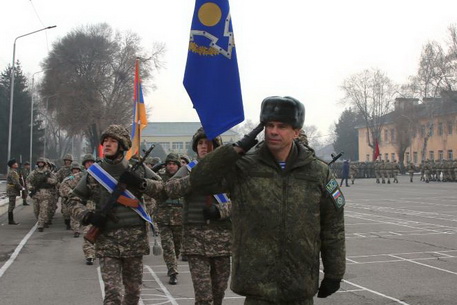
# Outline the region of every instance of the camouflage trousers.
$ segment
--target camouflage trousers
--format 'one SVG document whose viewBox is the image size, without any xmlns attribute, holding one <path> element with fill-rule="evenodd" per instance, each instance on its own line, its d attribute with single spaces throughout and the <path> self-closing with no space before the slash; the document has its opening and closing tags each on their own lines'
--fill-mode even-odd
<svg viewBox="0 0 457 305">
<path fill-rule="evenodd" d="M 8 213 L 12 213 L 16 205 L 16 196 L 9 196 Z"/>
<path fill-rule="evenodd" d="M 228 285 L 228 281 L 230 274 L 230 256 L 216 257 L 209 257 L 193 255 L 188 255 L 188 259 L 195 295 L 195 305 L 221 305 Z"/>
<path fill-rule="evenodd" d="M 48 211 L 47 209 L 48 215 L 48 222 L 51 222 L 55 214 L 55 212 L 57 209 L 57 204 L 58 198 L 53 192 L 52 195 L 50 197 L 48 204 Z"/>
<path fill-rule="evenodd" d="M 60 202 L 61 200 L 61 212 L 63 216 L 64 220 L 69 220 L 71 217 L 70 210 L 67 204 L 67 200 L 66 200 L 61 197 Z"/>
<path fill-rule="evenodd" d="M 178 258 L 180 254 L 181 247 L 182 241 L 182 226 L 173 226 L 163 225 L 159 224 L 161 243 L 163 250 L 163 257 L 168 269 L 168 275 L 174 274 L 178 274 L 177 266 L 178 264 Z"/>
<path fill-rule="evenodd" d="M 254 298 L 250 297 L 246 297 L 244 304 L 247 305 L 313 305 L 313 298 L 306 299 L 298 301 L 290 302 L 271 302 Z"/>
<path fill-rule="evenodd" d="M 142 255 L 137 257 L 124 257 L 120 258 L 108 257 L 101 257 L 99 262 L 103 281 L 104 281 L 105 296 L 103 304 L 106 305 L 137 305 L 140 298 L 143 273 L 143 259 Z"/>
<path fill-rule="evenodd" d="M 91 243 L 84 239 L 82 248 L 85 258 L 95 258 L 95 245 Z M 92 225 L 87 225 L 89 226 L 84 226 L 82 227 L 83 231 L 83 234 L 85 234 L 90 230 L 91 226 Z"/>
<path fill-rule="evenodd" d="M 35 216 L 37 219 L 37 227 L 40 228 L 44 228 L 44 224 L 48 221 L 48 217 L 49 199 L 45 197 L 43 198 L 34 198 L 33 207 L 34 212 Z"/>
</svg>

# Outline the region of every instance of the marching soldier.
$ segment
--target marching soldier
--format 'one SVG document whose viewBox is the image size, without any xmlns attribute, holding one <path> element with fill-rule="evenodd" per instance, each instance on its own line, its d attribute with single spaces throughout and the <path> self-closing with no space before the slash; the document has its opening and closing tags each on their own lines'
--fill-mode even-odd
<svg viewBox="0 0 457 305">
<path fill-rule="evenodd" d="M 349 173 L 351 181 L 351 184 L 354 184 L 354 182 L 358 174 L 358 164 L 356 162 L 352 162 L 350 165 L 350 169 Z"/>
<path fill-rule="evenodd" d="M 81 179 L 71 193 L 69 200 L 72 215 L 78 219 L 84 225 L 93 225 L 100 229 L 101 233 L 96 240 L 95 245 L 96 256 L 99 258 L 101 274 L 105 285 L 105 293 L 104 304 L 118 305 L 123 304 L 138 304 L 141 290 L 143 271 L 143 256 L 149 254 L 150 250 L 147 232 L 147 227 L 151 220 L 147 214 L 142 199 L 142 194 L 147 193 L 152 196 L 156 195 L 164 189 L 161 181 L 153 181 L 154 174 L 145 166 L 139 166 L 133 173 L 128 161 L 124 156 L 132 145 L 129 133 L 122 125 L 111 125 L 103 131 L 100 140 L 103 149 L 104 157 L 101 161 L 94 164 L 82 175 Z M 127 186 L 128 194 L 113 199 L 110 193 L 118 186 L 114 186 L 110 182 L 114 180 L 117 185 L 117 181 Z M 96 204 L 95 212 L 85 205 L 92 200 Z M 118 200 L 107 212 L 105 205 L 113 200 Z"/>
<path fill-rule="evenodd" d="M 36 163 L 37 167 L 27 178 L 27 183 L 31 192 L 31 196 L 30 197 L 34 200 L 33 205 L 35 215 L 38 221 L 37 223 L 38 231 L 43 232 L 44 228 L 49 226 L 48 221 L 50 205 L 53 199 L 52 196 L 51 189 L 56 187 L 57 182 L 57 178 L 53 172 L 48 168 L 45 158 L 39 158 Z"/>
<path fill-rule="evenodd" d="M 381 172 L 381 162 L 378 160 L 377 159 L 374 163 L 374 168 L 376 180 L 376 183 L 380 184 L 380 178 L 382 177 Z"/>
<path fill-rule="evenodd" d="M 393 183 L 397 183 L 398 185 L 398 181 L 397 176 L 399 175 L 400 171 L 400 167 L 399 163 L 395 160 L 394 159 L 392 165 L 391 163 L 392 171 Z"/>
<path fill-rule="evenodd" d="M 416 168 L 413 162 L 410 162 L 410 163 L 407 168 L 407 170 L 409 174 L 410 178 L 410 182 L 412 183 L 413 181 L 413 177 L 414 173 L 416 170 Z"/>
<path fill-rule="evenodd" d="M 194 289 L 196 305 L 221 305 L 227 288 L 230 274 L 231 237 L 231 230 L 230 211 L 231 203 L 225 194 L 214 195 L 210 192 L 202 192 L 197 188 L 191 188 L 189 179 L 192 168 L 196 163 L 205 158 L 210 151 L 222 145 L 222 140 L 220 136 L 212 140 L 208 140 L 203 128 L 199 128 L 192 138 L 192 150 L 197 153 L 197 161 L 193 161 L 189 165 L 181 168 L 166 184 L 165 188 L 169 198 L 179 198 L 184 197 L 183 218 L 183 251 L 188 260 Z"/>
<path fill-rule="evenodd" d="M 167 275 L 170 277 L 169 284 L 176 285 L 178 272 L 177 267 L 177 260 L 180 254 L 182 239 L 182 221 L 183 199 L 170 199 L 164 191 L 161 196 L 157 201 L 156 210 L 154 214 L 159 228 L 163 250 L 163 257 L 168 269 Z M 165 173 L 159 173 L 165 184 L 181 167 L 179 156 L 175 153 L 171 153 L 166 156 L 165 163 Z"/>
<path fill-rule="evenodd" d="M 14 220 L 14 216 L 13 212 L 16 205 L 16 197 L 20 195 L 22 190 L 24 189 L 20 182 L 20 176 L 18 172 L 18 164 L 16 159 L 12 159 L 7 162 L 9 169 L 7 179 L 7 185 L 6 192 L 9 200 L 8 211 L 8 225 L 19 225 Z"/>
<path fill-rule="evenodd" d="M 26 182 L 26 178 L 27 178 L 31 171 L 30 166 L 30 162 L 26 161 L 20 171 L 20 181 L 23 188 L 22 193 L 22 199 L 24 207 L 29 205 L 27 202 L 28 191 Z"/>
<path fill-rule="evenodd" d="M 231 277 L 231 288 L 235 293 L 246 296 L 245 304 L 249 305 L 286 304 L 313 305 L 313 296 L 317 293 L 319 298 L 325 298 L 338 290 L 345 271 L 345 262 L 344 197 L 326 163 L 316 158 L 313 151 L 295 141 L 304 122 L 304 105 L 290 97 L 269 97 L 262 102 L 260 118 L 261 124 L 234 145 L 229 144 L 219 148 L 202 159 L 190 174 L 191 187 L 202 192 L 228 192 L 233 200 L 232 212 L 233 230 L 233 273 Z M 246 153 L 257 144 L 256 136 L 265 129 L 265 141 L 254 153 Z M 324 277 L 319 288 L 319 256 L 324 264 Z"/>
<path fill-rule="evenodd" d="M 70 211 L 68 205 L 68 198 L 70 193 L 79 181 L 76 177 L 81 171 L 81 168 L 78 162 L 72 162 L 70 167 L 71 171 L 71 174 L 65 178 L 63 180 L 60 184 L 59 190 L 59 194 L 61 198 L 62 215 L 63 214 L 67 230 L 72 228 L 75 239 L 80 236 L 80 231 L 79 233 L 80 226 L 79 222 L 74 219 L 74 217 L 71 217 Z"/>
</svg>

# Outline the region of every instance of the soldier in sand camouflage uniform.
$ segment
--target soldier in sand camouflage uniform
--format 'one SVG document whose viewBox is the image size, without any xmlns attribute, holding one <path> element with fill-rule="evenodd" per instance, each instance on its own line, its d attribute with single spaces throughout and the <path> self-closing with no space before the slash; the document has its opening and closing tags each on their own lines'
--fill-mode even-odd
<svg viewBox="0 0 457 305">
<path fill-rule="evenodd" d="M 407 168 L 407 170 L 409 174 L 410 178 L 410 181 L 412 184 L 413 180 L 414 172 L 417 170 L 413 162 L 410 162 L 410 163 Z"/>
<path fill-rule="evenodd" d="M 263 100 L 260 118 L 261 124 L 234 145 L 226 145 L 209 154 L 195 167 L 190 176 L 191 187 L 204 192 L 228 192 L 233 202 L 232 213 L 234 235 L 233 244 L 233 266 L 231 280 L 231 288 L 235 293 L 246 296 L 245 304 L 285 304 L 304 305 L 313 304 L 313 296 L 318 292 L 319 266 L 319 257 L 321 256 L 324 268 L 324 278 L 319 289 L 318 297 L 327 297 L 338 290 L 345 271 L 345 261 L 344 198 L 326 163 L 316 158 L 313 152 L 293 140 L 298 134 L 304 122 L 304 106 L 298 101 L 290 97 L 270 97 Z M 253 153 L 244 154 L 257 143 L 256 135 L 262 131 L 265 124 L 265 143 Z"/>
<path fill-rule="evenodd" d="M 70 211 L 68 205 L 68 198 L 70 193 L 80 180 L 75 178 L 81 172 L 81 168 L 78 162 L 72 162 L 70 168 L 71 170 L 70 175 L 63 179 L 64 180 L 60 183 L 59 190 L 59 194 L 61 198 L 61 202 L 62 212 L 68 229 L 68 225 L 73 231 L 74 237 L 76 238 L 80 236 L 80 223 L 73 217 L 71 217 Z"/>
<path fill-rule="evenodd" d="M 354 184 L 354 182 L 358 174 L 359 170 L 358 168 L 359 164 L 356 162 L 351 162 L 350 166 L 349 177 L 350 175 L 351 184 Z"/>
<path fill-rule="evenodd" d="M 395 160 L 394 159 L 392 165 L 391 163 L 392 171 L 393 183 L 397 183 L 398 185 L 398 180 L 397 176 L 399 175 L 400 171 L 400 164 Z"/>
<path fill-rule="evenodd" d="M 8 210 L 8 225 L 15 225 L 19 224 L 14 221 L 14 216 L 13 212 L 16 205 L 16 197 L 21 195 L 21 191 L 24 189 L 20 182 L 20 175 L 18 172 L 18 162 L 14 159 L 12 159 L 7 162 L 9 168 L 7 178 L 7 182 L 6 193 L 8 197 L 9 201 Z"/>
<path fill-rule="evenodd" d="M 231 207 L 230 201 L 219 203 L 211 192 L 202 192 L 197 188 L 191 188 L 189 178 L 189 167 L 182 167 L 167 183 L 165 188 L 169 198 L 177 198 L 184 197 L 183 218 L 183 251 L 188 260 L 195 294 L 195 305 L 221 305 L 228 285 L 228 279 L 230 275 L 231 231 L 230 211 Z M 192 139 L 192 148 L 197 154 L 197 161 L 203 160 L 208 153 L 222 144 L 222 140 L 219 136 L 210 141 L 201 127 L 194 135 Z"/>
<path fill-rule="evenodd" d="M 21 192 L 23 204 L 24 206 L 28 206 L 29 205 L 27 202 L 28 191 L 26 182 L 26 178 L 27 178 L 31 171 L 30 166 L 30 162 L 26 161 L 23 165 L 23 166 L 19 171 L 20 177 L 20 181 L 23 188 L 23 189 Z"/>
<path fill-rule="evenodd" d="M 71 194 L 69 200 L 72 214 L 84 225 L 92 224 L 102 230 L 95 243 L 96 255 L 99 259 L 101 272 L 105 287 L 104 305 L 136 305 L 139 301 L 141 290 L 143 271 L 143 256 L 149 254 L 150 250 L 147 232 L 147 222 L 134 211 L 129 205 L 136 206 L 142 202 L 142 194 L 147 192 L 151 195 L 158 194 L 163 188 L 163 182 L 149 179 L 156 176 L 145 166 L 141 166 L 133 173 L 128 170 L 130 166 L 128 160 L 124 158 L 124 154 L 129 150 L 132 144 L 129 133 L 125 128 L 119 125 L 110 125 L 101 135 L 100 143 L 103 147 L 104 157 L 98 164 L 107 174 L 125 184 L 127 188 L 140 202 L 135 201 L 131 202 L 120 200 L 124 203 L 117 202 L 107 215 L 100 211 L 110 197 L 109 191 L 101 184 L 89 172 L 85 172 Z M 95 212 L 89 209 L 84 205 L 89 201 L 95 202 L 96 208 Z"/>
<path fill-rule="evenodd" d="M 48 226 L 47 222 L 49 221 L 49 210 L 53 200 L 53 194 L 50 189 L 55 189 L 57 182 L 57 177 L 49 168 L 45 158 L 39 158 L 36 163 L 37 167 L 27 178 L 27 183 L 29 190 L 34 194 L 30 197 L 34 200 L 33 205 L 35 215 L 38 220 L 37 226 L 39 232 L 43 232 L 43 229 Z"/>
<path fill-rule="evenodd" d="M 378 183 L 380 183 L 381 176 L 382 178 L 381 171 L 381 161 L 377 160 L 374 163 L 374 170 L 376 179 L 376 183 L 380 184 Z"/>
<path fill-rule="evenodd" d="M 429 183 L 432 178 L 431 173 L 431 164 L 430 160 L 426 160 L 428 161 L 425 161 L 423 169 L 424 171 L 424 178 L 426 183 Z"/>
<path fill-rule="evenodd" d="M 170 278 L 168 283 L 173 285 L 177 284 L 178 267 L 177 260 L 180 254 L 182 239 L 182 220 L 183 200 L 182 198 L 174 199 L 168 198 L 167 194 L 163 192 L 159 199 L 158 197 L 155 213 L 154 211 L 155 219 L 159 227 L 161 240 L 163 251 L 163 257 L 168 269 L 167 274 Z M 178 171 L 181 166 L 178 154 L 174 153 L 167 154 L 165 161 L 165 172 L 159 174 L 164 182 L 165 183 Z"/>
</svg>

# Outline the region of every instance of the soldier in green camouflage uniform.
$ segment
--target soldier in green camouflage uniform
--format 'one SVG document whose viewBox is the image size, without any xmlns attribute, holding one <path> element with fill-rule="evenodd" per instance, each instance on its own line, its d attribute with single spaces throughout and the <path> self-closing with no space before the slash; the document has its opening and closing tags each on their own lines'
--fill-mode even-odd
<svg viewBox="0 0 457 305">
<path fill-rule="evenodd" d="M 155 220 L 159 226 L 161 241 L 163 249 L 163 257 L 168 269 L 167 275 L 170 276 L 169 284 L 176 285 L 178 272 L 177 267 L 177 260 L 180 254 L 182 239 L 182 220 L 183 200 L 182 198 L 174 199 L 168 198 L 167 194 L 164 191 L 157 201 L 156 209 L 154 214 Z M 181 166 L 179 156 L 175 153 L 171 153 L 166 156 L 165 163 L 165 172 L 159 174 L 164 182 L 165 183 L 178 171 Z"/>
<path fill-rule="evenodd" d="M 211 192 L 203 192 L 197 188 L 191 188 L 189 179 L 190 167 L 184 166 L 167 182 L 165 188 L 169 198 L 177 198 L 184 197 L 183 218 L 183 251 L 188 260 L 195 294 L 195 305 L 221 305 L 227 288 L 230 273 L 231 237 L 231 226 L 230 217 L 231 201 L 219 203 Z M 197 161 L 203 160 L 206 154 L 222 144 L 222 140 L 219 136 L 210 141 L 201 127 L 194 135 L 192 139 L 192 148 L 197 154 Z"/>
<path fill-rule="evenodd" d="M 59 193 L 61 200 L 62 213 L 68 228 L 68 225 L 73 230 L 73 234 L 75 238 L 80 237 L 80 225 L 78 221 L 73 217 L 71 217 L 70 211 L 68 205 L 68 198 L 70 193 L 80 180 L 75 178 L 81 172 L 81 168 L 78 162 L 72 162 L 70 168 L 71 170 L 70 175 L 63 179 L 63 180 L 60 184 L 59 189 Z"/>
<path fill-rule="evenodd" d="M 413 180 L 414 172 L 417 170 L 413 162 L 410 162 L 410 163 L 407 168 L 407 170 L 409 174 L 410 178 L 410 181 L 412 184 Z"/>
<path fill-rule="evenodd" d="M 397 177 L 400 173 L 400 167 L 399 163 L 395 160 L 394 159 L 391 165 L 392 169 L 392 171 L 393 183 L 397 183 L 398 185 L 398 179 Z"/>
<path fill-rule="evenodd" d="M 23 191 L 22 189 L 22 199 L 24 207 L 29 205 L 27 202 L 28 191 L 26 182 L 26 178 L 27 178 L 31 171 L 30 166 L 30 162 L 26 161 L 23 165 L 19 172 L 20 174 L 20 180 L 21 184 L 24 189 Z"/>
<path fill-rule="evenodd" d="M 358 174 L 359 170 L 358 167 L 360 165 L 356 162 L 352 162 L 350 165 L 350 169 L 349 174 L 351 182 L 351 184 L 354 184 L 354 182 Z"/>
<path fill-rule="evenodd" d="M 51 189 L 55 189 L 57 182 L 57 178 L 55 174 L 48 167 L 45 158 L 39 158 L 36 163 L 37 167 L 27 178 L 27 184 L 32 194 L 34 194 L 30 197 L 34 200 L 33 205 L 35 215 L 38 220 L 37 225 L 39 232 L 43 232 L 44 228 L 49 226 L 47 225 L 49 214 L 50 204 L 52 204 L 53 196 Z"/>
<path fill-rule="evenodd" d="M 376 183 L 380 184 L 380 178 L 382 177 L 381 172 L 381 161 L 379 160 L 375 160 L 374 165 L 374 170 L 376 179 Z"/>
<path fill-rule="evenodd" d="M 69 200 L 70 212 L 84 225 L 94 225 L 102 230 L 95 243 L 96 255 L 99 259 L 101 272 L 105 287 L 105 295 L 104 304 L 117 305 L 136 305 L 139 301 L 141 290 L 143 271 L 143 256 L 149 254 L 150 250 L 147 232 L 147 222 L 128 206 L 129 202 L 122 201 L 120 197 L 107 216 L 101 210 L 110 197 L 110 192 L 92 176 L 89 172 L 85 172 L 71 194 Z M 98 164 L 112 177 L 126 185 L 128 190 L 141 202 L 143 193 L 147 193 L 152 196 L 162 191 L 164 184 L 160 181 L 154 181 L 149 179 L 155 175 L 145 166 L 140 166 L 134 173 L 128 170 L 130 168 L 129 161 L 123 157 L 132 145 L 129 133 L 122 125 L 111 125 L 102 133 L 100 141 L 103 147 L 104 157 Z M 84 205 L 89 201 L 93 201 L 96 205 L 95 213 Z"/>
<path fill-rule="evenodd" d="M 319 258 L 321 254 L 324 271 L 324 278 L 319 289 L 318 297 L 327 297 L 338 290 L 345 271 L 345 237 L 343 208 L 345 201 L 337 182 L 333 177 L 326 163 L 316 158 L 313 152 L 293 140 L 297 136 L 304 122 L 304 107 L 300 102 L 290 97 L 270 97 L 263 100 L 259 126 L 234 145 L 226 145 L 207 155 L 193 170 L 190 177 L 191 187 L 204 192 L 228 192 L 233 202 L 232 213 L 234 236 L 231 288 L 235 293 L 246 296 L 245 304 L 285 304 L 304 305 L 313 304 L 313 297 L 318 291 L 319 267 Z M 244 154 L 257 143 L 256 135 L 262 131 L 265 124 L 265 143 L 253 153 Z"/>
<path fill-rule="evenodd" d="M 14 216 L 13 212 L 16 205 L 16 197 L 20 195 L 23 188 L 20 182 L 20 176 L 18 172 L 18 162 L 14 159 L 12 159 L 7 162 L 9 169 L 7 179 L 7 184 L 6 193 L 8 197 L 9 201 L 8 210 L 8 225 L 15 225 L 19 224 L 14 221 Z"/>
</svg>

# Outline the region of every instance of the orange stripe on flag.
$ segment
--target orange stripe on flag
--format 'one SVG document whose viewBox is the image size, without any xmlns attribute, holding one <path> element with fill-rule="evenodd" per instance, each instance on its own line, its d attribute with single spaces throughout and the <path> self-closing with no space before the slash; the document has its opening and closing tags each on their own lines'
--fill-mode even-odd
<svg viewBox="0 0 457 305">
<path fill-rule="evenodd" d="M 125 206 L 136 208 L 139 206 L 139 200 L 137 199 L 132 199 L 122 195 L 116 201 Z"/>
</svg>

